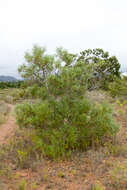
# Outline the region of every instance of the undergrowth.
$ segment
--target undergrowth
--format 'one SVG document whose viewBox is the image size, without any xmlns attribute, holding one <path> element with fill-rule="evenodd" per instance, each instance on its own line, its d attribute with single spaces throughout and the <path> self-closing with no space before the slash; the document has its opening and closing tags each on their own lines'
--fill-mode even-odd
<svg viewBox="0 0 127 190">
<path fill-rule="evenodd" d="M 5 103 L 1 101 L 0 104 L 0 125 L 4 123 L 5 123 L 5 122 L 7 119 L 9 112 L 10 109 L 9 108 L 7 105 L 6 103 L 5 105 Z"/>
<path fill-rule="evenodd" d="M 46 102 L 34 104 L 24 104 L 16 106 L 16 115 L 19 126 L 29 128 L 35 128 L 37 132 L 37 135 L 34 141 L 36 145 L 41 151 L 43 156 L 47 156 L 51 158 L 64 157 L 69 156 L 75 151 L 80 150 L 87 150 L 91 146 L 95 146 L 104 144 L 106 137 L 109 136 L 110 137 L 116 133 L 119 129 L 118 125 L 116 125 L 112 118 L 112 111 L 107 104 L 98 105 L 100 104 L 92 104 L 87 100 L 85 99 L 80 102 L 73 102 L 71 108 L 64 102 L 56 102 L 52 105 Z"/>
</svg>

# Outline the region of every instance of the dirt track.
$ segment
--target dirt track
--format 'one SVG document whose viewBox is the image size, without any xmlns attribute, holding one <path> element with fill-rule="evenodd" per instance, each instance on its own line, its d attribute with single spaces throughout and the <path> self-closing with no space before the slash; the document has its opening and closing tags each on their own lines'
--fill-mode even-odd
<svg viewBox="0 0 127 190">
<path fill-rule="evenodd" d="M 10 113 L 8 119 L 5 124 L 1 125 L 0 128 L 0 144 L 3 144 L 7 142 L 9 138 L 13 135 L 14 130 L 15 126 L 16 128 L 15 119 L 11 114 L 12 113 L 14 109 L 14 105 L 10 104 L 7 104 L 10 109 Z"/>
</svg>

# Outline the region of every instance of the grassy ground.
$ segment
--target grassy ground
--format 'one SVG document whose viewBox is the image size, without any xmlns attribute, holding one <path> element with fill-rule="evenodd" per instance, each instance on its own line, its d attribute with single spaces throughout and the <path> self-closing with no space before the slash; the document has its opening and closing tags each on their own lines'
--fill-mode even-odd
<svg viewBox="0 0 127 190">
<path fill-rule="evenodd" d="M 127 190 L 127 118 L 127 102 L 125 101 L 121 102 L 117 99 L 113 99 L 106 93 L 102 91 L 95 91 L 88 94 L 92 102 L 92 100 L 100 102 L 107 101 L 113 106 L 114 110 L 114 116 L 115 120 L 119 123 L 121 127 L 119 132 L 116 137 L 112 140 L 107 140 L 104 147 L 98 147 L 92 150 L 88 150 L 87 152 L 75 153 L 71 159 L 67 160 L 57 161 L 57 162 L 44 158 L 40 157 L 39 153 L 34 152 L 31 140 L 31 137 L 34 136 L 34 130 L 22 129 L 17 129 L 14 136 L 7 146 L 1 146 L 0 151 L 0 190 L 43 190 L 49 189 L 54 190 L 108 190 Z M 30 152 L 32 149 L 32 151 L 29 157 L 28 154 L 28 148 Z M 27 151 L 21 151 L 24 146 Z"/>
</svg>

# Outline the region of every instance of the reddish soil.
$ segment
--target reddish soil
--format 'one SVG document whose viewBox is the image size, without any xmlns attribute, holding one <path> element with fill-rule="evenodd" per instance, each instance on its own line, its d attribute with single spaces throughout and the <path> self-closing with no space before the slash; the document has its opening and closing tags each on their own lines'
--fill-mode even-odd
<svg viewBox="0 0 127 190">
<path fill-rule="evenodd" d="M 6 123 L 0 126 L 0 144 L 4 144 L 7 143 L 8 139 L 11 137 L 12 137 L 14 130 L 14 129 L 16 126 L 15 122 L 15 118 L 10 114 L 9 113 L 9 115 L 8 119 Z M 7 104 L 10 109 L 10 112 L 11 114 L 12 113 L 14 109 L 14 105 L 10 104 Z"/>
</svg>

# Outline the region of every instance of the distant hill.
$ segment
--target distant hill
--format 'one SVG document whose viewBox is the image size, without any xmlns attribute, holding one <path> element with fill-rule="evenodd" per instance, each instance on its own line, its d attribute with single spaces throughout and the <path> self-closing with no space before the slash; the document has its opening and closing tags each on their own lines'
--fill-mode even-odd
<svg viewBox="0 0 127 190">
<path fill-rule="evenodd" d="M 9 76 L 2 76 L 1 74 L 0 78 L 0 82 L 17 82 L 18 81 L 15 77 Z"/>
</svg>

